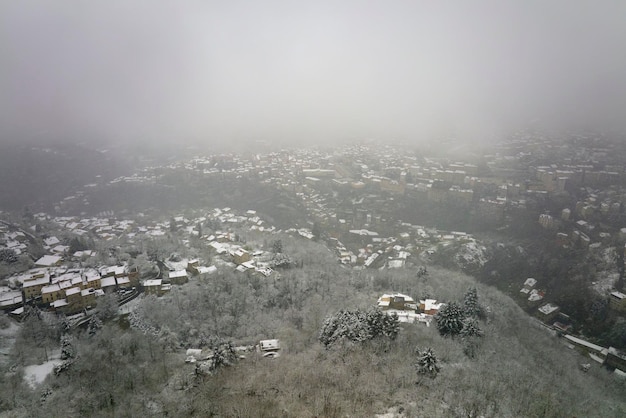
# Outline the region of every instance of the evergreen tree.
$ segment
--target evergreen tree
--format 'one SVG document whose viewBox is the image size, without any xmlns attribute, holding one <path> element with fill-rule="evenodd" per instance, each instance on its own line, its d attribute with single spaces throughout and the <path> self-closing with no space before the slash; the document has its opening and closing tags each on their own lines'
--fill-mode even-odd
<svg viewBox="0 0 626 418">
<path fill-rule="evenodd" d="M 454 302 L 450 302 L 443 307 L 439 311 L 435 316 L 436 323 L 439 333 L 443 336 L 454 336 L 459 334 L 463 327 L 463 321 L 465 317 L 464 312 L 458 304 Z"/>
<path fill-rule="evenodd" d="M 422 350 L 416 349 L 417 359 L 415 366 L 418 374 L 427 376 L 431 378 L 435 378 L 440 371 L 440 367 L 438 364 L 438 360 L 431 348 L 426 348 L 428 349 Z"/>
<path fill-rule="evenodd" d="M 389 316 L 376 309 L 365 311 L 359 309 L 352 311 L 340 311 L 336 314 L 326 318 L 319 335 L 319 341 L 327 348 L 339 340 L 343 339 L 355 343 L 363 342 L 369 340 L 379 337 L 387 338 L 392 340 L 395 339 L 399 330 L 399 324 L 397 316 Z"/>
<path fill-rule="evenodd" d="M 102 327 L 103 326 L 102 322 L 98 317 L 97 315 L 92 315 L 88 324 L 88 334 L 92 336 L 96 334 Z"/>
<path fill-rule="evenodd" d="M 61 337 L 61 360 L 67 360 L 75 358 L 75 349 L 73 345 L 71 336 L 67 334 L 63 334 Z"/>
<path fill-rule="evenodd" d="M 482 309 L 478 301 L 477 289 L 475 287 L 471 287 L 465 295 L 463 301 L 463 309 L 466 316 L 478 317 L 482 317 Z"/>
<path fill-rule="evenodd" d="M 279 238 L 278 240 L 274 240 L 272 244 L 272 252 L 276 254 L 284 252 L 283 251 L 283 245 L 281 240 Z"/>
<path fill-rule="evenodd" d="M 478 321 L 472 317 L 468 317 L 463 320 L 463 327 L 460 332 L 461 337 L 466 338 L 476 337 L 480 337 L 483 335 L 483 331 L 478 327 Z"/>
<path fill-rule="evenodd" d="M 399 332 L 399 322 L 396 315 L 388 315 L 377 309 L 371 309 L 366 314 L 367 323 L 370 330 L 371 338 L 375 338 L 379 336 L 385 337 L 394 340 Z"/>
</svg>

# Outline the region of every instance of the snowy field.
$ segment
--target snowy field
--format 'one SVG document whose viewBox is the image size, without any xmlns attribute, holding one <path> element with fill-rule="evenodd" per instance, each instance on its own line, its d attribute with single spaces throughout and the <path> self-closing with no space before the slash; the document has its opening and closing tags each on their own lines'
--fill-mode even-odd
<svg viewBox="0 0 626 418">
<path fill-rule="evenodd" d="M 60 359 L 60 350 L 52 352 L 50 356 L 49 355 L 50 360 L 39 365 L 32 365 L 24 367 L 24 378 L 31 388 L 36 389 L 38 385 L 40 385 L 50 373 L 52 373 L 55 366 L 60 364 L 63 362 Z"/>
</svg>

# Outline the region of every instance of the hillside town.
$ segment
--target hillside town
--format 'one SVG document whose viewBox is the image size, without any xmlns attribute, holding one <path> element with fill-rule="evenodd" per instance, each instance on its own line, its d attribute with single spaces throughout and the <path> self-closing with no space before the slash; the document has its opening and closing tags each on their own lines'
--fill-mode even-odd
<svg viewBox="0 0 626 418">
<path fill-rule="evenodd" d="M 606 309 L 620 316 L 626 311 L 626 296 L 623 292 L 624 253 L 626 249 L 626 175 L 623 150 L 601 137 L 578 135 L 565 142 L 523 131 L 484 154 L 474 153 L 464 161 L 448 156 L 417 156 L 400 147 L 366 142 L 333 150 L 303 149 L 244 155 L 228 154 L 200 156 L 163 166 L 152 166 L 105 183 L 90 183 L 55 204 L 53 213 L 26 211 L 18 221 L 7 213 L 0 225 L 0 247 L 7 266 L 0 298 L 1 309 L 18 318 L 28 303 L 65 315 L 88 314 L 103 295 L 114 293 L 125 302 L 141 293 L 163 296 L 175 286 L 210 275 L 224 269 L 273 281 L 280 277 L 280 269 L 294 262 L 281 247 L 279 233 L 324 243 L 342 266 L 353 270 L 414 268 L 418 277 L 426 272 L 426 266 L 442 260 L 470 273 L 485 267 L 493 256 L 490 246 L 497 249 L 511 246 L 496 234 L 515 233 L 517 227 L 536 235 L 530 237 L 581 258 L 588 254 L 604 254 L 607 267 L 581 279 L 580 288 L 606 301 Z M 251 206 L 185 210 L 164 217 L 149 213 L 118 213 L 105 207 L 92 216 L 91 203 L 101 192 L 126 185 L 170 188 L 173 178 L 201 191 L 204 184 L 257 184 L 296 206 L 297 215 L 286 220 L 273 213 L 263 213 Z M 558 295 L 546 276 L 503 278 L 512 284 L 510 294 L 531 314 L 558 332 L 575 333 L 576 321 L 557 302 Z M 401 321 L 429 323 L 441 304 L 434 299 L 414 301 L 411 296 L 391 293 L 381 296 L 377 306 L 388 311 L 400 299 L 411 308 L 393 309 Z M 258 245 L 244 237 L 251 232 L 276 245 Z M 437 211 L 455 215 L 445 223 L 438 222 Z M 520 219 L 530 220 L 530 224 L 520 224 Z"/>
</svg>

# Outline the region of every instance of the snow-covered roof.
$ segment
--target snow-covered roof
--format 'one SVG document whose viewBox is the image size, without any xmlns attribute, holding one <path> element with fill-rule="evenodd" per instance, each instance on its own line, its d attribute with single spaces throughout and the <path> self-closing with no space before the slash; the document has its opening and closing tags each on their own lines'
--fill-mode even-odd
<svg viewBox="0 0 626 418">
<path fill-rule="evenodd" d="M 102 278 L 101 283 L 101 287 L 104 288 L 114 286 L 116 285 L 116 281 L 114 276 L 110 276 L 108 277 Z"/>
<path fill-rule="evenodd" d="M 434 299 L 428 299 L 424 300 L 420 300 L 420 304 L 424 304 L 424 310 L 427 311 L 434 310 L 438 310 L 442 307 L 443 303 L 439 303 Z"/>
<path fill-rule="evenodd" d="M 55 291 L 60 291 L 60 287 L 59 284 L 55 284 L 57 283 L 50 285 L 42 287 L 41 292 L 42 294 L 46 293 L 57 292 Z"/>
<path fill-rule="evenodd" d="M 50 306 L 54 308 L 60 308 L 68 305 L 68 303 L 66 299 L 59 299 L 50 303 Z"/>
<path fill-rule="evenodd" d="M 169 273 L 169 278 L 175 278 L 186 277 L 188 276 L 186 270 L 176 270 L 178 271 L 173 271 Z"/>
<path fill-rule="evenodd" d="M 261 340 L 260 343 L 260 347 L 262 351 L 271 350 L 276 350 L 280 349 L 280 343 L 278 339 L 270 339 L 266 340 Z"/>
<path fill-rule="evenodd" d="M 130 283 L 130 279 L 127 276 L 124 276 L 116 278 L 117 284 L 120 285 L 128 284 Z"/>
<path fill-rule="evenodd" d="M 81 291 L 79 287 L 73 287 L 71 288 L 66 290 L 66 296 L 68 296 L 80 293 Z"/>
<path fill-rule="evenodd" d="M 49 283 L 49 277 L 50 276 L 46 275 L 43 277 L 30 280 L 25 280 L 23 283 L 23 288 L 24 288 L 41 285 L 45 285 Z"/>
<path fill-rule="evenodd" d="M 559 309 L 559 307 L 551 303 L 547 303 L 539 308 L 538 311 L 546 315 L 547 315 L 554 312 Z"/>
<path fill-rule="evenodd" d="M 536 285 L 537 281 L 536 279 L 532 278 L 527 278 L 524 283 L 524 286 L 530 287 L 534 287 Z"/>
<path fill-rule="evenodd" d="M 215 265 L 207 267 L 205 266 L 201 266 L 197 267 L 197 270 L 199 274 L 211 274 L 217 271 L 217 269 Z"/>
<path fill-rule="evenodd" d="M 45 255 L 38 259 L 35 263 L 35 265 L 48 267 L 56 265 L 62 258 L 60 256 L 52 255 Z"/>
</svg>

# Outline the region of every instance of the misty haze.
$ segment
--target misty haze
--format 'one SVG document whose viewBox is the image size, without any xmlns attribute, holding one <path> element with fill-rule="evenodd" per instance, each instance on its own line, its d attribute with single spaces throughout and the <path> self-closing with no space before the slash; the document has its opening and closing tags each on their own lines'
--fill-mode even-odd
<svg viewBox="0 0 626 418">
<path fill-rule="evenodd" d="M 626 415 L 626 117 L 626 23 L 626 3 L 619 1 L 318 1 L 129 1 L 85 2 L 32 0 L 0 4 L 0 296 L 0 417 L 58 416 L 295 417 L 621 417 Z"/>
</svg>

